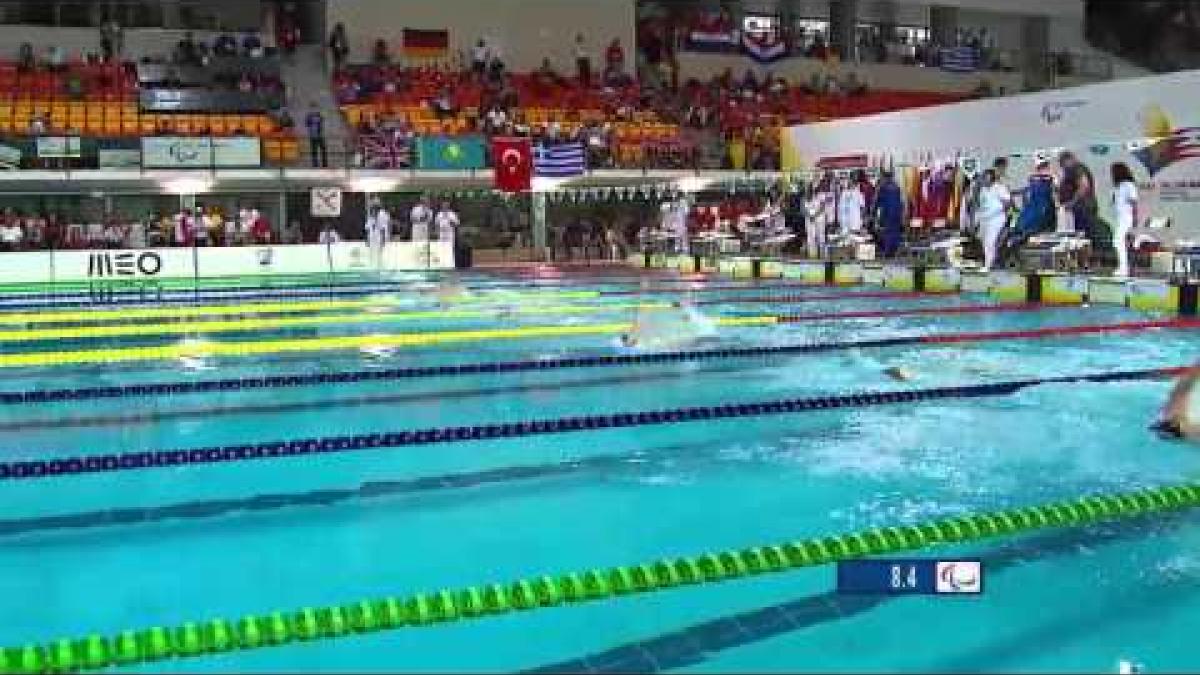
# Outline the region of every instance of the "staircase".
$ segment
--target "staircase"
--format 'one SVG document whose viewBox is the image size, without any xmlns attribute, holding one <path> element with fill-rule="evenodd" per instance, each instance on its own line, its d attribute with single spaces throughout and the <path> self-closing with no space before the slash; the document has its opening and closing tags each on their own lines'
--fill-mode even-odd
<svg viewBox="0 0 1200 675">
<path fill-rule="evenodd" d="M 313 103 L 324 118 L 324 128 L 330 167 L 345 166 L 350 162 L 353 150 L 349 140 L 352 134 L 338 106 L 331 87 L 331 76 L 326 66 L 323 45 L 300 45 L 291 59 L 284 57 L 280 72 L 287 92 L 287 109 L 295 123 L 295 133 L 302 141 L 300 145 L 304 163 L 311 165 L 304 118 L 311 111 Z"/>
</svg>

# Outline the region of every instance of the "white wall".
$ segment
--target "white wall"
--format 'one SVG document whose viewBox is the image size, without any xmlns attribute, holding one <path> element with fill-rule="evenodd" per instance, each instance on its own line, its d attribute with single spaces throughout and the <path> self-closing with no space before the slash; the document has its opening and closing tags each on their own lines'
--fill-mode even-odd
<svg viewBox="0 0 1200 675">
<path fill-rule="evenodd" d="M 620 38 L 625 49 L 627 63 L 632 65 L 634 56 L 635 18 L 634 0 L 402 0 L 329 0 L 327 26 L 331 29 L 338 21 L 345 24 L 350 42 L 352 62 L 368 61 L 375 39 L 387 39 L 393 55 L 401 53 L 403 28 L 448 29 L 451 49 L 466 52 L 482 36 L 498 44 L 510 69 L 525 71 L 535 69 L 546 56 L 560 69 L 574 68 L 573 45 L 576 34 L 583 32 L 595 63 L 613 37 Z"/>
<path fill-rule="evenodd" d="M 1090 166 L 1096 179 L 1103 214 L 1108 216 L 1109 162 L 1126 161 L 1137 177 L 1148 213 L 1168 215 L 1187 232 L 1200 236 L 1200 157 L 1175 161 L 1152 174 L 1125 143 L 1159 134 L 1146 124 L 1157 120 L 1157 127 L 1173 130 L 1200 127 L 1200 70 L 1167 75 L 1123 80 L 1056 91 L 971 102 L 789 128 L 784 135 L 784 160 L 788 168 L 806 168 L 823 157 L 862 153 L 874 157 L 892 157 L 897 163 L 914 162 L 929 156 L 947 158 L 963 152 L 989 163 L 993 157 L 1019 152 L 1023 156 L 1011 159 L 1013 177 L 1020 182 L 1033 164 L 1033 151 L 1071 148 Z M 1092 147 L 1102 143 L 1114 143 L 1101 153 Z"/>
<path fill-rule="evenodd" d="M 925 68 L 895 64 L 862 63 L 858 64 L 827 64 L 820 60 L 796 57 L 785 59 L 767 66 L 761 66 L 745 56 L 682 52 L 678 56 L 682 82 L 692 77 L 705 81 L 729 68 L 739 77 L 749 67 L 760 76 L 768 72 L 786 78 L 793 84 L 807 83 L 813 73 L 827 73 L 839 76 L 848 71 L 854 71 L 867 86 L 882 89 L 967 93 L 973 90 L 985 79 L 996 89 L 1003 86 L 1009 93 L 1021 91 L 1023 78 L 1019 73 L 954 73 L 935 68 Z"/>
</svg>

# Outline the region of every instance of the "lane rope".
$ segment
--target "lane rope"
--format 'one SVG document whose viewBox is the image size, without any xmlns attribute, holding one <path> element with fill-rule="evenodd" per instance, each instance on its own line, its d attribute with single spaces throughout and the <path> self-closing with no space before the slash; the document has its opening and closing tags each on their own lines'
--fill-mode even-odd
<svg viewBox="0 0 1200 675">
<path fill-rule="evenodd" d="M 229 316 L 219 320 L 200 317 L 193 321 L 161 323 L 126 323 L 110 325 L 52 328 L 0 330 L 0 343 L 79 340 L 117 337 L 185 335 L 275 330 L 284 328 L 396 323 L 409 321 L 494 318 L 504 314 L 527 316 L 564 316 L 624 312 L 628 310 L 661 311 L 674 309 L 674 303 L 610 303 L 591 305 L 534 305 L 480 309 L 434 309 L 356 313 L 352 314 L 336 313 L 290 317 Z M 1029 312 L 1051 309 L 1038 304 L 985 304 L 881 310 L 785 315 L 770 315 L 774 323 L 795 323 L 931 315 L 952 315 Z M 715 317 L 715 322 L 722 325 L 729 319 L 768 319 L 766 316 Z M 386 309 L 385 305 L 374 305 L 374 309 Z"/>
<path fill-rule="evenodd" d="M 0 649 L 0 673 L 90 670 L 231 652 L 256 650 L 298 642 L 327 640 L 412 627 L 422 627 L 646 594 L 685 586 L 713 585 L 764 574 L 775 574 L 853 559 L 1019 535 L 1054 528 L 1077 528 L 1103 522 L 1179 512 L 1200 506 L 1200 483 L 1187 483 L 1055 502 L 780 543 L 653 560 L 638 564 L 530 577 L 513 581 L 362 600 L 345 604 L 272 611 L 231 620 L 216 618 L 121 632 L 114 635 L 97 634 Z"/>
<path fill-rule="evenodd" d="M 935 400 L 1009 395 L 1028 387 L 1063 383 L 1123 381 L 1159 377 L 1176 371 L 1160 368 L 1039 378 L 981 384 L 892 391 L 866 391 L 848 394 L 590 415 L 461 426 L 284 440 L 201 448 L 154 450 L 0 462 L 0 480 L 32 480 L 74 475 L 276 459 L 317 454 L 332 454 L 422 446 L 440 443 L 476 441 L 718 420 L 756 417 L 849 408 L 860 408 Z"/>
<path fill-rule="evenodd" d="M 631 324 L 621 323 L 574 325 L 524 326 L 511 328 L 324 337 L 234 342 L 188 342 L 160 346 L 0 354 L 0 368 L 162 360 L 181 358 L 232 357 L 285 353 L 301 353 L 387 347 L 409 347 L 474 341 L 615 334 L 630 330 Z M 816 343 L 805 347 L 803 351 L 824 351 L 887 346 L 1033 338 L 1161 329 L 1180 329 L 1200 327 L 1200 319 L 1177 319 L 1172 319 L 1056 327 L 994 332 L 936 334 L 846 342 Z M 761 326 L 779 323 L 775 316 L 756 317 L 728 317 L 717 320 L 722 326 Z M 787 348 L 763 347 L 743 350 L 712 350 L 725 357 L 739 352 L 746 355 L 777 353 Z"/>
<path fill-rule="evenodd" d="M 0 297 L 0 309 L 79 308 L 102 306 L 192 304 L 199 302 L 226 302 L 233 298 L 245 300 L 314 299 L 337 297 L 356 297 L 425 289 L 403 288 L 386 285 L 357 288 L 343 288 L 336 286 L 280 288 L 257 291 L 238 289 L 202 289 L 198 291 L 183 290 L 167 292 L 160 295 L 146 291 L 114 291 L 101 299 L 82 293 L 54 298 L 41 294 L 32 295 L 25 301 L 13 302 Z M 694 288 L 629 290 L 625 291 L 544 291 L 562 298 L 618 297 L 647 294 L 719 293 L 752 290 L 801 288 L 816 288 L 808 284 L 789 283 L 791 284 L 748 285 Z M 529 284 L 525 288 L 537 289 L 539 285 Z"/>
</svg>

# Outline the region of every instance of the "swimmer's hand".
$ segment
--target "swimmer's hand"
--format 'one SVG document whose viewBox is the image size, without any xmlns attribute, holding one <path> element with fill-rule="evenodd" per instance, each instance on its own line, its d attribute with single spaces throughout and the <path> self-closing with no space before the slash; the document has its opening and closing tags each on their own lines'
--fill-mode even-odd
<svg viewBox="0 0 1200 675">
<path fill-rule="evenodd" d="M 897 381 L 908 381 L 913 379 L 913 375 L 907 370 L 901 367 L 890 367 L 882 371 L 888 376 Z"/>
</svg>

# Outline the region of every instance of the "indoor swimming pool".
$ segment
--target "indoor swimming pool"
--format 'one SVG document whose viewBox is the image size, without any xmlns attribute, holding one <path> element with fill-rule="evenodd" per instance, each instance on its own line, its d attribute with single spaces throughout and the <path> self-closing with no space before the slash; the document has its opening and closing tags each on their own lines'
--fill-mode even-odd
<svg viewBox="0 0 1200 675">
<path fill-rule="evenodd" d="M 7 664 L 17 663 L 23 645 L 283 612 L 572 573 L 1191 482 L 1200 470 L 1200 450 L 1147 431 L 1172 385 L 1159 371 L 1193 364 L 1200 342 L 1195 323 L 1118 307 L 1003 305 L 986 295 L 905 293 L 874 287 L 684 278 L 627 270 L 605 272 L 518 270 L 351 280 L 294 279 L 266 291 L 246 284 L 172 288 L 149 304 L 130 298 L 89 310 L 84 288 L 0 293 L 0 504 L 0 586 Z M 1200 626 L 1200 514 L 1185 511 L 907 552 L 907 557 L 967 556 L 984 561 L 986 592 L 974 597 L 887 597 L 838 595 L 831 564 L 484 618 L 122 666 L 136 672 L 436 670 L 611 672 L 823 671 L 1111 671 L 1125 658 L 1162 673 L 1195 663 L 1190 641 Z M 713 335 L 701 343 L 638 351 L 619 344 L 634 317 L 676 316 L 685 300 L 712 322 Z M 863 392 L 936 391 L 937 395 L 884 404 L 850 397 L 835 405 L 804 403 Z"/>
</svg>

